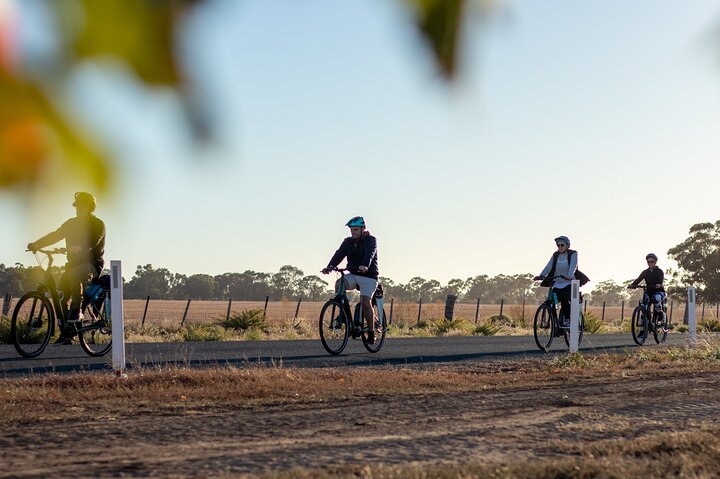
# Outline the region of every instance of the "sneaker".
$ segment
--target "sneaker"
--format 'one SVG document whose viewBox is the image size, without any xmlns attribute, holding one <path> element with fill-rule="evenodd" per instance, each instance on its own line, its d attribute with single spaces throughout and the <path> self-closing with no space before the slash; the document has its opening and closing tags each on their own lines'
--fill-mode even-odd
<svg viewBox="0 0 720 479">
<path fill-rule="evenodd" d="M 63 334 L 61 334 L 59 338 L 53 343 L 56 345 L 71 345 L 72 343 L 72 339 L 67 337 Z"/>
<path fill-rule="evenodd" d="M 369 331 L 367 337 L 367 343 L 371 345 L 375 343 L 375 335 L 373 331 Z"/>
</svg>

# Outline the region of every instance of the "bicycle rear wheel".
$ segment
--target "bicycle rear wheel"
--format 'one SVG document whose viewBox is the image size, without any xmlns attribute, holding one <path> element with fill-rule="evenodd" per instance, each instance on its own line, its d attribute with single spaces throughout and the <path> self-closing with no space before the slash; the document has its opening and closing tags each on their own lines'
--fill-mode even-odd
<svg viewBox="0 0 720 479">
<path fill-rule="evenodd" d="M 54 312 L 49 300 L 41 292 L 29 292 L 21 297 L 14 310 L 11 322 L 11 336 L 15 348 L 20 355 L 27 358 L 37 357 L 47 346 L 54 331 Z"/>
<path fill-rule="evenodd" d="M 551 311 L 547 304 L 541 304 L 536 311 L 534 319 L 534 335 L 537 346 L 543 351 L 547 352 L 551 346 L 555 332 L 555 322 L 552 317 Z"/>
<path fill-rule="evenodd" d="M 643 345 L 647 338 L 648 334 L 648 321 L 646 313 L 643 307 L 637 306 L 633 312 L 631 322 L 631 331 L 634 342 L 638 345 Z"/>
<path fill-rule="evenodd" d="M 657 344 L 661 344 L 665 342 L 668 332 L 666 328 L 666 324 L 667 316 L 665 313 L 654 310 L 653 313 L 653 335 L 655 340 Z"/>
<path fill-rule="evenodd" d="M 111 320 L 106 314 L 106 303 L 104 299 L 95 303 L 91 302 L 84 307 L 83 312 L 84 319 L 83 319 L 79 334 L 79 341 L 83 349 L 88 355 L 96 357 L 102 356 L 108 353 L 112 347 L 112 331 Z"/>
<path fill-rule="evenodd" d="M 383 346 L 387 330 L 387 316 L 383 308 L 382 319 L 379 330 L 375 331 L 375 341 L 371 344 L 368 342 L 369 332 L 367 324 L 363 317 L 363 322 L 364 328 L 361 336 L 363 344 L 367 351 L 374 353 L 378 352 Z M 377 304 L 373 303 L 373 318 L 379 318 Z M 358 303 L 355 308 L 355 316 L 360 315 L 360 304 Z"/>
<path fill-rule="evenodd" d="M 349 319 L 342 305 L 338 302 L 334 300 L 329 300 L 323 307 L 320 314 L 319 325 L 320 338 L 323 346 L 327 352 L 333 355 L 337 355 L 341 353 L 347 345 L 349 336 Z"/>
</svg>

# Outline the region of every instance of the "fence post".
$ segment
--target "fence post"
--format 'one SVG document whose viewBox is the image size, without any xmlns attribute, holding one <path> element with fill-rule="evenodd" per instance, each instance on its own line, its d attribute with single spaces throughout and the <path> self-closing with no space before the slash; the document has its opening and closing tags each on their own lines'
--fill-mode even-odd
<svg viewBox="0 0 720 479">
<path fill-rule="evenodd" d="M 579 346 L 579 316 L 580 312 L 579 297 L 579 280 L 572 280 L 571 285 L 570 332 L 570 336 L 569 353 L 577 353 Z"/>
<path fill-rule="evenodd" d="M 299 296 L 298 300 L 294 317 L 294 320 L 296 320 L 298 316 L 301 302 L 302 298 L 300 297 Z"/>
<path fill-rule="evenodd" d="M 500 316 L 502 319 L 503 314 L 504 304 L 504 299 L 501 299 L 500 310 Z"/>
<path fill-rule="evenodd" d="M 475 320 L 475 324 L 479 323 L 478 322 L 480 305 L 480 298 L 477 299 L 476 311 Z"/>
<path fill-rule="evenodd" d="M 607 302 L 603 301 L 602 309 L 602 313 L 601 320 L 604 322 L 605 315 L 606 303 Z"/>
<path fill-rule="evenodd" d="M 389 323 L 392 324 L 393 320 L 394 299 L 395 298 L 391 298 L 390 308 L 390 312 Z"/>
<path fill-rule="evenodd" d="M 621 304 L 621 314 L 620 321 L 622 322 L 624 318 L 624 308 L 625 304 L 624 299 Z"/>
<path fill-rule="evenodd" d="M 267 317 L 266 316 L 267 308 L 268 306 L 269 296 L 266 296 L 264 307 L 263 318 Z"/>
<path fill-rule="evenodd" d="M 144 310 L 143 316 L 142 318 L 141 327 L 144 328 L 144 325 L 150 300 L 150 296 L 147 296 L 146 303 Z"/>
<path fill-rule="evenodd" d="M 702 304 L 701 318 L 701 322 L 704 321 L 705 307 L 705 303 Z"/>
<path fill-rule="evenodd" d="M 3 302 L 2 311 L 2 316 L 8 316 L 13 294 L 8 292 L 9 293 L 5 293 Z"/>
<path fill-rule="evenodd" d="M 454 313 L 454 306 L 457 299 L 457 295 L 447 295 L 446 300 L 444 316 L 447 321 L 452 321 Z"/>
<path fill-rule="evenodd" d="M 229 321 L 231 312 L 232 300 L 232 299 L 230 296 L 227 310 L 226 317 L 226 321 Z"/>
<path fill-rule="evenodd" d="M 583 308 L 584 310 L 584 314 L 588 313 L 587 312 L 587 306 L 589 301 L 587 300 L 583 301 L 584 304 Z"/>
<path fill-rule="evenodd" d="M 191 300 L 192 299 L 188 299 L 188 300 L 182 319 L 181 324 L 181 328 L 183 327 L 185 322 L 188 311 L 190 306 Z"/>
<path fill-rule="evenodd" d="M 421 319 L 422 302 L 422 298 L 419 298 L 419 303 L 418 311 L 417 324 L 419 324 Z"/>
<path fill-rule="evenodd" d="M 673 308 L 674 302 L 675 301 L 671 300 L 670 305 L 669 320 L 670 324 L 672 324 Z"/>
<path fill-rule="evenodd" d="M 524 296 L 523 295 L 522 310 L 522 314 L 521 316 L 523 325 L 525 322 L 525 312 L 526 300 Z"/>
<path fill-rule="evenodd" d="M 697 330 L 696 317 L 695 302 L 696 300 L 695 287 L 691 286 L 688 289 L 688 300 L 686 310 L 686 315 L 688 320 L 689 332 L 689 342 L 691 347 L 695 347 L 697 343 Z"/>
<path fill-rule="evenodd" d="M 720 303 L 716 303 L 716 319 L 720 319 Z"/>
<path fill-rule="evenodd" d="M 126 364 L 125 351 L 124 322 L 123 299 L 123 285 L 121 261 L 115 260 L 111 260 L 111 287 L 110 304 L 112 348 L 112 364 L 116 375 L 120 377 L 125 377 L 125 368 Z M 106 297 L 106 311 L 108 306 Z"/>
</svg>

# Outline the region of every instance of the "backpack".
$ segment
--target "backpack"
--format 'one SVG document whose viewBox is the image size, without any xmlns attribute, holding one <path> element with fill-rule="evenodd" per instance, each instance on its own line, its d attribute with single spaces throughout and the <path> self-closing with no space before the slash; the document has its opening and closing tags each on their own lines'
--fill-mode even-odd
<svg viewBox="0 0 720 479">
<path fill-rule="evenodd" d="M 546 278 L 541 282 L 540 287 L 551 287 L 553 284 L 553 279 L 552 279 L 555 275 L 555 273 L 558 257 L 560 253 L 556 251 L 553 254 L 552 262 L 552 266 L 550 271 Z M 580 286 L 583 286 L 591 280 L 577 268 L 574 274 L 574 278 L 580 280 Z M 568 258 L 577 253 L 575 250 L 567 249 Z"/>
</svg>

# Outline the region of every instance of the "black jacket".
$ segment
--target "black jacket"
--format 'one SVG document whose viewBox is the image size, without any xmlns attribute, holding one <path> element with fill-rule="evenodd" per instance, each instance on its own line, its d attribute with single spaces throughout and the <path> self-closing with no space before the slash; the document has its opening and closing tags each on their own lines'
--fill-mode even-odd
<svg viewBox="0 0 720 479">
<path fill-rule="evenodd" d="M 639 276 L 630 286 L 638 286 L 641 281 L 644 280 L 647 286 L 647 292 L 649 296 L 658 292 L 663 292 L 665 291 L 663 287 L 657 288 L 654 286 L 657 284 L 663 285 L 664 276 L 664 272 L 659 268 L 657 267 L 653 270 L 647 269 L 642 272 Z"/>
<path fill-rule="evenodd" d="M 74 217 L 66 221 L 55 231 L 41 238 L 35 242 L 36 246 L 41 248 L 65 239 L 67 248 L 80 247 L 81 251 L 76 253 L 67 252 L 68 267 L 72 268 L 84 263 L 89 263 L 93 265 L 98 275 L 104 266 L 105 226 L 103 221 L 92 214 L 86 217 Z"/>
<path fill-rule="evenodd" d="M 379 278 L 377 247 L 377 242 L 375 237 L 366 232 L 357 241 L 350 237 L 344 239 L 340 246 L 329 262 L 328 268 L 332 268 L 337 267 L 347 257 L 347 269 L 352 273 L 361 276 L 369 277 L 375 279 Z M 358 266 L 365 266 L 369 268 L 365 274 L 358 271 Z"/>
</svg>

